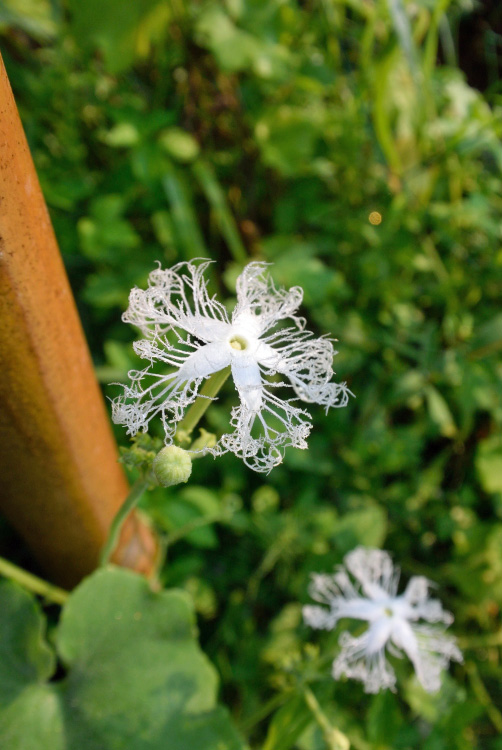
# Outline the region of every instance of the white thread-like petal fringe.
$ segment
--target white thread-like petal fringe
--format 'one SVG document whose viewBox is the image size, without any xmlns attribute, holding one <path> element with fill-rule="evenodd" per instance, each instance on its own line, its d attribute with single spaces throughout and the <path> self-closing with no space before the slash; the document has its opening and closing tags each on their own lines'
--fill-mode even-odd
<svg viewBox="0 0 502 750">
<path fill-rule="evenodd" d="M 382 689 L 395 689 L 395 673 L 386 656 L 386 651 L 397 657 L 408 656 L 413 665 L 418 679 L 427 692 L 436 692 L 441 686 L 440 673 L 453 661 L 462 662 L 462 655 L 453 637 L 445 633 L 445 626 L 454 621 L 451 613 L 445 611 L 439 601 L 428 597 L 428 589 L 432 584 L 424 577 L 412 577 L 403 595 L 397 595 L 399 569 L 395 568 L 387 552 L 359 547 L 344 557 L 345 568 L 341 567 L 333 574 L 313 574 L 309 588 L 311 597 L 324 606 L 308 605 L 303 608 L 304 621 L 313 628 L 332 630 L 341 618 L 349 618 L 368 622 L 368 628 L 356 638 L 348 632 L 342 633 L 339 640 L 341 649 L 333 664 L 333 676 L 336 680 L 343 676 L 363 681 L 367 693 L 375 693 Z"/>
<path fill-rule="evenodd" d="M 111 403 L 114 422 L 125 425 L 129 434 L 134 435 L 140 430 L 146 431 L 152 418 L 159 414 L 164 425 L 166 445 L 172 443 L 178 422 L 183 418 L 184 411 L 197 397 L 202 380 L 230 365 L 240 404 L 231 411 L 232 432 L 223 435 L 215 447 L 206 450 L 216 456 L 231 450 L 255 471 L 268 472 L 282 460 L 286 446 L 306 448 L 311 426 L 310 415 L 295 404 L 298 399 L 330 408 L 346 406 L 350 393 L 346 385 L 331 382 L 333 375 L 332 363 L 335 352 L 329 338 L 318 338 L 304 329 L 305 321 L 296 314 L 304 293 L 298 286 L 288 290 L 276 288 L 266 273 L 267 264 L 256 262 L 247 265 L 237 281 L 237 303 L 230 320 L 224 306 L 209 294 L 204 274 L 211 261 L 178 263 L 171 269 L 157 269 L 150 274 L 147 290 L 133 288 L 123 320 L 138 327 L 145 337 L 134 344 L 135 353 L 151 363 L 146 369 L 129 373 L 131 384 L 123 387 L 125 391 Z M 273 391 L 280 387 L 291 389 L 291 398 L 281 398 Z M 156 361 L 169 369 L 167 374 L 153 372 Z M 281 329 L 278 324 L 287 319 L 287 327 Z M 288 382 L 278 382 L 278 375 L 286 377 Z"/>
</svg>

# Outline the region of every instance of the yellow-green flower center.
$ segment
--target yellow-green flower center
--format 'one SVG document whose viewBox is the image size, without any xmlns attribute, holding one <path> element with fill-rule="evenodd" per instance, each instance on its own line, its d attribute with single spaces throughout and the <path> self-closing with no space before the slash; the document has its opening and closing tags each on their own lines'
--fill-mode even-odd
<svg viewBox="0 0 502 750">
<path fill-rule="evenodd" d="M 248 348 L 248 343 L 244 337 L 238 335 L 234 335 L 229 341 L 230 345 L 233 349 L 237 351 L 242 351 Z"/>
</svg>

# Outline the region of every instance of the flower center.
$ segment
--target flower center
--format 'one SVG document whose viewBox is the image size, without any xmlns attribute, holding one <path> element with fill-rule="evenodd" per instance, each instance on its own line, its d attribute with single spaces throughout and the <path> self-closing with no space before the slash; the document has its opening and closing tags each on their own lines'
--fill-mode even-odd
<svg viewBox="0 0 502 750">
<path fill-rule="evenodd" d="M 237 351 L 242 351 L 248 348 L 249 345 L 247 340 L 243 337 L 239 335 L 233 335 L 229 342 L 230 346 Z"/>
<path fill-rule="evenodd" d="M 391 608 L 389 607 L 385 607 L 384 610 L 384 614 L 388 616 L 388 617 L 392 617 L 393 616 L 393 612 Z"/>
</svg>

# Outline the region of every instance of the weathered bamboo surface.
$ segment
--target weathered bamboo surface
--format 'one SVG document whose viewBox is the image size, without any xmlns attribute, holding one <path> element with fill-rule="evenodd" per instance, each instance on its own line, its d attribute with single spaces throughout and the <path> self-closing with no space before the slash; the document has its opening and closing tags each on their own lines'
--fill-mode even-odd
<svg viewBox="0 0 502 750">
<path fill-rule="evenodd" d="M 0 510 L 22 536 L 49 575 L 61 585 L 72 586 L 95 567 L 111 521 L 128 492 L 128 487 L 117 457 L 117 451 L 71 292 L 3 63 L 0 56 Z M 115 559 L 119 563 L 146 573 L 151 569 L 157 547 L 150 531 L 135 515 L 126 523 Z"/>
</svg>

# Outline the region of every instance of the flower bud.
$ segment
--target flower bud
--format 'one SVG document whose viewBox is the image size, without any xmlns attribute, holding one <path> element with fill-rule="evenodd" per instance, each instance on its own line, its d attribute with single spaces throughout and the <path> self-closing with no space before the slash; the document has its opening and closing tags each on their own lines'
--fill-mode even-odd
<svg viewBox="0 0 502 750">
<path fill-rule="evenodd" d="M 187 482 L 192 472 L 192 464 L 190 455 L 185 449 L 171 445 L 164 448 L 158 453 L 153 462 L 153 472 L 160 485 L 167 487 Z"/>
</svg>

